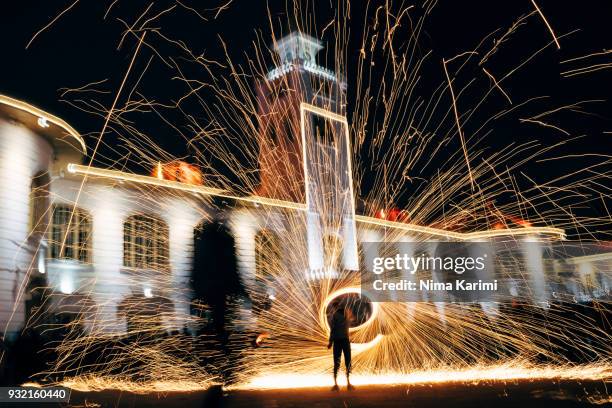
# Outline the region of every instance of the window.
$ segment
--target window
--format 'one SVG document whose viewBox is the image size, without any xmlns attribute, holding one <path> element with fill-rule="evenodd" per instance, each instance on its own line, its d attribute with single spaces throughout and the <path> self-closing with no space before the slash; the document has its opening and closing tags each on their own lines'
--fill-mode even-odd
<svg viewBox="0 0 612 408">
<path fill-rule="evenodd" d="M 256 281 L 257 282 L 266 286 L 270 281 L 272 275 L 274 274 L 278 275 L 281 264 L 280 242 L 278 236 L 274 233 L 268 230 L 260 230 L 255 237 L 255 263 L 256 269 L 255 273 Z"/>
<path fill-rule="evenodd" d="M 85 211 L 77 207 L 66 205 L 53 205 L 52 220 L 49 245 L 51 258 L 56 259 L 76 260 L 88 264 L 91 260 L 91 255 L 90 240 L 92 228 L 91 216 Z"/>
<path fill-rule="evenodd" d="M 278 235 L 271 231 L 263 229 L 257 232 L 255 236 L 255 284 L 253 296 L 252 295 L 253 312 L 257 315 L 265 310 L 269 310 L 272 305 L 272 301 L 274 293 L 273 280 L 275 276 L 278 276 L 282 267 L 280 241 Z"/>
<path fill-rule="evenodd" d="M 49 176 L 47 172 L 36 174 L 32 180 L 29 201 L 29 230 L 32 235 L 39 237 L 45 232 L 47 226 L 49 205 L 48 199 L 49 197 L 48 192 Z"/>
<path fill-rule="evenodd" d="M 153 216 L 141 214 L 131 216 L 124 222 L 124 250 L 123 263 L 125 267 L 139 269 L 145 269 L 165 271 L 169 270 L 169 229 L 166 223 L 162 220 Z"/>
<path fill-rule="evenodd" d="M 328 145 L 333 145 L 333 140 L 332 138 L 334 134 L 332 124 L 327 118 L 318 114 L 312 114 L 312 120 L 313 132 L 315 139 L 319 144 L 327 146 Z"/>
</svg>

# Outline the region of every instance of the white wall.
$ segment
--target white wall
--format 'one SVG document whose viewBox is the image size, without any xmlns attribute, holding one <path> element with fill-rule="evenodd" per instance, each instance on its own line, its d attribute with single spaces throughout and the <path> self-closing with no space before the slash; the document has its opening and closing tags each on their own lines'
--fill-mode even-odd
<svg viewBox="0 0 612 408">
<path fill-rule="evenodd" d="M 121 332 L 125 330 L 125 322 L 117 314 L 117 307 L 124 298 L 131 295 L 143 296 L 146 288 L 152 295 L 165 297 L 174 303 L 175 319 L 167 319 L 167 329 L 179 329 L 185 321 L 181 319 L 189 315 L 191 261 L 193 249 L 193 230 L 205 215 L 205 204 L 193 197 L 162 189 L 153 190 L 129 187 L 121 184 L 111 185 L 88 179 L 81 189 L 81 181 L 58 177 L 52 184 L 52 202 L 75 205 L 89 212 L 92 218 L 93 239 L 91 243 L 93 254 L 91 267 L 72 267 L 59 260 L 48 260 L 49 283 L 57 292 L 61 291 L 62 279 L 69 275 L 76 292 L 90 296 L 98 307 L 95 319 L 88 321 L 88 326 L 98 331 Z M 170 273 L 159 272 L 133 273 L 123 267 L 123 224 L 127 217 L 139 213 L 153 215 L 165 221 L 169 227 L 170 253 Z"/>
<path fill-rule="evenodd" d="M 32 251 L 36 251 L 37 245 L 29 240 L 29 199 L 32 177 L 38 173 L 49 169 L 53 154 L 51 145 L 41 137 L 25 127 L 4 118 L 0 118 L 0 332 L 14 333 L 24 326 L 24 303 L 29 273 L 38 265 L 32 263 Z"/>
</svg>

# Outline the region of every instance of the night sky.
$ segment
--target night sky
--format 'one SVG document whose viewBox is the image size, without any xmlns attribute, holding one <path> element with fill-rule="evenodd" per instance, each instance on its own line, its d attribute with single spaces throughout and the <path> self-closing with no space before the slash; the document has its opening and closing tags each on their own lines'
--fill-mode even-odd
<svg viewBox="0 0 612 408">
<path fill-rule="evenodd" d="M 63 118 L 84 135 L 90 147 L 103 124 L 103 118 L 85 114 L 61 100 L 62 88 L 75 88 L 91 82 L 107 79 L 102 88 L 117 90 L 133 54 L 136 41 L 130 37 L 117 49 L 124 27 L 119 18 L 130 24 L 150 5 L 151 1 L 119 0 L 103 18 L 112 1 L 82 0 L 25 48 L 33 35 L 64 9 L 72 4 L 74 0 L 23 0 L 18 2 L 4 2 L 0 18 L 0 30 L 3 40 L 0 93 L 27 101 Z M 612 4 L 609 0 L 572 2 L 538 0 L 539 5 L 558 36 L 577 29 L 581 30 L 561 40 L 561 51 L 551 46 L 504 86 L 516 101 L 543 94 L 551 97 L 533 107 L 532 113 L 538 113 L 562 104 L 595 99 L 609 99 L 612 88 L 612 68 L 568 79 L 560 76 L 565 67 L 558 62 L 612 48 Z M 233 61 L 244 62 L 258 31 L 261 38 L 270 38 L 268 7 L 277 27 L 283 26 L 277 20 L 284 20 L 285 1 L 236 0 L 214 19 L 215 11 L 208 10 L 202 4 L 222 4 L 227 2 L 182 1 L 197 10 L 210 21 L 204 23 L 191 12 L 180 7 L 160 19 L 158 24 L 168 36 L 185 40 L 191 49 L 214 59 L 221 59 L 223 55 L 218 36 L 224 38 Z M 534 10 L 529 0 L 513 1 L 440 1 L 426 24 L 422 44 L 423 52 L 433 49 L 432 66 L 427 67 L 419 88 L 423 94 L 439 85 L 443 79 L 440 61 L 472 48 L 488 33 L 499 27 L 507 27 L 520 16 Z M 575 135 L 586 135 L 581 140 L 561 149 L 559 154 L 612 153 L 612 132 L 612 116 L 611 103 L 606 101 L 587 104 L 588 114 L 567 112 L 551 121 Z M 530 50 L 551 40 L 550 34 L 541 20 L 534 18 L 517 34 L 488 68 L 499 73 L 528 55 Z M 544 145 L 558 142 L 566 136 L 552 129 L 528 127 L 519 123 L 517 117 L 511 117 L 496 126 L 492 149 L 505 144 L 511 139 L 519 143 L 538 137 Z M 150 70 L 142 80 L 142 88 L 162 100 L 171 100 L 183 92 L 164 66 L 154 57 Z M 147 130 L 161 146 L 174 156 L 189 157 L 185 144 L 171 131 L 148 123 L 138 123 L 139 127 Z M 358 44 L 362 28 L 363 2 L 352 1 L 351 40 Z M 525 169 L 549 179 L 568 171 L 567 163 L 551 163 Z M 335 1 L 317 1 L 316 23 L 319 27 L 329 20 Z M 100 165 L 106 165 L 116 158 L 112 148 L 118 143 L 111 131 L 104 139 L 106 145 Z M 145 48 L 135 67 L 135 72 L 141 72 L 152 51 Z M 148 15 L 152 16 L 174 2 L 156 1 Z M 108 107 L 115 95 L 111 93 L 98 95 L 98 101 Z M 349 115 L 351 115 L 351 82 L 354 72 L 347 72 L 349 91 Z M 593 215 L 604 214 L 603 206 L 594 205 L 591 209 Z M 358 57 L 358 47 L 348 50 L 349 59 Z M 612 58 L 609 54 L 590 63 L 610 62 Z"/>
</svg>

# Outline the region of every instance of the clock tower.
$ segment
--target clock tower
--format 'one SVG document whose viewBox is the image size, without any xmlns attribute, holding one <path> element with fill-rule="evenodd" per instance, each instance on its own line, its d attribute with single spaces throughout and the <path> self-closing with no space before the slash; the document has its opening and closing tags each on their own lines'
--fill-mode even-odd
<svg viewBox="0 0 612 408">
<path fill-rule="evenodd" d="M 346 98 L 345 93 L 346 85 L 334 72 L 317 64 L 316 56 L 324 48 L 319 40 L 299 32 L 294 32 L 276 41 L 274 46 L 277 56 L 277 66 L 266 74 L 266 78 L 257 86 L 260 148 L 259 154 L 260 182 L 258 194 L 266 197 L 303 203 L 306 207 L 306 228 L 309 262 L 309 272 L 313 278 L 337 276 L 340 270 L 358 270 L 355 219 L 355 211 L 348 123 L 345 114 Z"/>
</svg>

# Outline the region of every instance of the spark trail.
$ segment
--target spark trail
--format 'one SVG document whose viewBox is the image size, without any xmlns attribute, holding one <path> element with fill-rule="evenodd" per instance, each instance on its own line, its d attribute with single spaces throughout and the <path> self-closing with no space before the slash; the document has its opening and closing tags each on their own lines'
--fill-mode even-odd
<svg viewBox="0 0 612 408">
<path fill-rule="evenodd" d="M 247 238 L 262 248 L 244 279 L 252 313 L 233 316 L 232 335 L 222 352 L 217 338 L 208 334 L 167 336 L 163 333 L 187 326 L 201 328 L 203 318 L 188 312 L 194 305 L 170 273 L 134 273 L 126 277 L 125 288 L 146 277 L 153 287 L 164 288 L 156 299 L 127 299 L 122 308 L 131 318 L 131 338 L 126 340 L 107 310 L 112 302 L 82 300 L 72 322 L 45 329 L 66 331 L 62 341 L 54 346 L 59 358 L 38 379 L 57 382 L 81 390 L 117 389 L 140 392 L 200 389 L 221 381 L 230 366 L 234 388 L 315 386 L 329 379 L 327 306 L 339 296 L 358 292 L 359 275 L 338 266 L 343 252 L 342 229 L 337 200 L 319 200 L 315 206 L 329 237 L 323 241 L 324 266 L 310 273 L 303 171 L 295 171 L 296 151 L 315 157 L 318 168 L 336 169 L 337 156 L 317 154 L 298 143 L 299 149 L 272 134 L 300 134 L 301 122 L 289 104 L 282 102 L 288 93 L 299 100 L 301 90 L 290 79 L 273 47 L 286 33 L 278 29 L 273 12 L 268 11 L 270 37 L 257 30 L 243 63 L 234 59 L 219 34 L 220 59 L 189 49 L 189 38 L 173 38 L 161 20 L 186 12 L 196 16 L 199 25 L 222 19 L 234 4 L 230 1 L 211 9 L 200 9 L 177 2 L 175 7 L 156 9 L 152 2 L 145 11 L 119 17 L 126 30 L 119 38 L 126 43 L 136 33 L 151 56 L 140 76 L 132 74 L 128 101 L 107 111 L 100 100 L 102 81 L 62 93 L 69 105 L 108 120 L 108 127 L 120 138 L 120 148 L 103 140 L 89 159 L 114 170 L 72 167 L 74 176 L 83 177 L 75 197 L 88 197 L 87 183 L 99 180 L 128 183 L 143 209 L 173 211 L 178 201 L 193 218 L 210 224 L 221 209 L 218 198 L 234 200 L 236 208 L 227 221 L 241 246 Z M 566 237 L 574 241 L 593 238 L 611 218 L 576 216 L 568 207 L 609 199 L 610 156 L 578 163 L 568 175 L 551 180 L 524 174 L 529 163 L 555 159 L 555 149 L 572 141 L 564 138 L 552 144 L 510 142 L 494 150 L 489 145 L 500 122 L 519 114 L 531 123 L 557 111 L 540 109 L 547 98 L 536 95 L 521 101 L 504 85 L 558 40 L 538 6 L 532 2 L 554 39 L 538 41 L 502 73 L 487 69 L 517 32 L 536 21 L 533 10 L 491 34 L 464 53 L 442 60 L 444 77 L 436 77 L 437 86 L 424 88 L 423 77 L 428 75 L 431 53 L 422 51 L 421 36 L 436 2 L 428 1 L 419 7 L 368 3 L 357 45 L 349 33 L 356 30 L 350 4 L 339 4 L 331 19 L 318 22 L 319 3 L 295 2 L 285 12 L 285 24 L 328 42 L 319 73 L 332 79 L 311 84 L 316 95 L 330 94 L 334 83 L 350 88 L 355 100 L 339 99 L 346 109 L 354 187 L 360 210 L 356 218 L 360 241 L 411 242 L 425 246 L 429 240 L 468 240 L 475 237 L 517 242 L 528 234 L 549 243 Z M 610 381 L 610 332 L 591 324 L 591 314 L 609 306 L 609 292 L 580 314 L 565 299 L 552 309 L 538 307 L 530 295 L 517 298 L 522 307 L 508 308 L 479 304 L 441 304 L 430 298 L 417 303 L 372 303 L 361 324 L 352 329 L 356 381 L 365 384 L 575 378 Z M 188 145 L 191 159 L 202 172 L 203 186 L 166 180 L 163 171 L 153 178 L 118 171 L 141 167 L 148 173 L 159 164 L 178 161 L 139 125 L 149 119 Z M 155 87 L 144 85 L 151 64 L 163 67 L 178 94 L 157 96 Z M 105 299 L 103 289 L 112 283 L 100 273 L 80 288 L 87 299 Z M 266 170 L 254 171 L 263 162 L 277 180 L 276 188 L 262 192 L 261 182 Z M 581 285 L 579 277 L 566 277 L 559 300 L 577 296 L 567 288 Z M 379 212 L 391 202 L 404 202 L 402 213 L 393 219 Z M 322 141 L 340 152 L 335 129 L 329 128 L 320 135 Z M 579 350 L 592 364 L 578 365 L 562 351 Z M 161 253 L 157 269 L 174 270 L 174 258 Z M 274 109 L 262 115 L 259 92 L 267 92 Z M 137 242 L 167 231 L 142 229 Z M 319 177 L 337 190 L 335 178 L 322 172 Z M 595 68 L 565 71 L 565 75 L 585 74 Z M 109 344 L 113 346 L 92 361 L 90 356 Z M 357 62 L 350 58 L 351 50 L 360 50 Z M 246 300 L 233 297 L 239 311 Z M 501 91 L 504 104 L 491 102 Z M 512 256 L 499 262 L 514 266 Z M 366 254 L 358 247 L 361 266 Z M 452 60 L 454 71 L 448 72 L 447 62 Z M 116 1 L 107 8 L 112 15 Z M 256 347 L 248 347 L 256 335 Z"/>
</svg>

